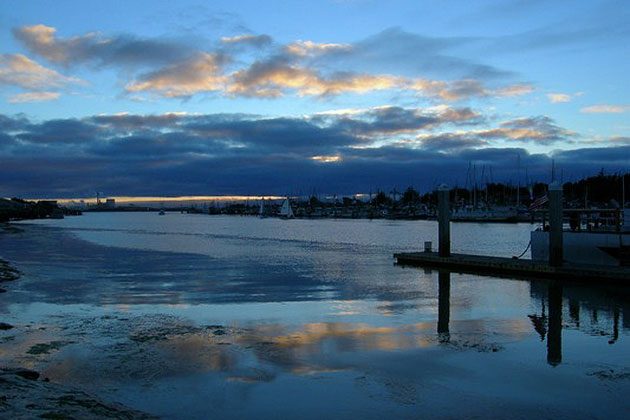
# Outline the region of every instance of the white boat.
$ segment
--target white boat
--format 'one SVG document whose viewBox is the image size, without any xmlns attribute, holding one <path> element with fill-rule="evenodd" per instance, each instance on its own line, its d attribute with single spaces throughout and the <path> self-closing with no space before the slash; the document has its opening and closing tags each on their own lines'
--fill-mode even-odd
<svg viewBox="0 0 630 420">
<path fill-rule="evenodd" d="M 264 198 L 263 198 L 260 203 L 259 212 L 259 216 L 260 218 L 264 218 L 265 217 L 264 208 Z"/>
<path fill-rule="evenodd" d="M 576 222 L 574 217 L 571 229 L 563 231 L 563 258 L 565 262 L 611 266 L 625 266 L 630 265 L 630 209 L 623 210 L 611 220 L 608 216 L 615 213 L 609 209 L 590 209 L 581 211 L 575 209 L 571 214 L 581 214 Z M 531 259 L 535 261 L 549 261 L 549 231 L 544 227 L 531 232 Z M 583 216 L 588 213 L 587 219 Z"/>
<path fill-rule="evenodd" d="M 293 212 L 291 206 L 290 202 L 288 198 L 286 198 L 283 203 L 279 214 L 281 218 L 290 219 L 294 218 L 295 217 Z"/>
</svg>

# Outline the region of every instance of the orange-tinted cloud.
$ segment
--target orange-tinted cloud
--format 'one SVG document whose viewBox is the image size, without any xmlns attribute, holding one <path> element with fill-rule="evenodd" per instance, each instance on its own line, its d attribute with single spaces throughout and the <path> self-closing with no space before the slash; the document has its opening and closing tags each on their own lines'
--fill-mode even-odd
<svg viewBox="0 0 630 420">
<path fill-rule="evenodd" d="M 579 112 L 586 113 L 622 113 L 626 112 L 630 110 L 630 106 L 607 105 L 603 104 L 602 105 L 598 105 L 587 107 L 581 108 Z"/>
<path fill-rule="evenodd" d="M 520 118 L 500 123 L 500 127 L 491 129 L 474 131 L 475 135 L 480 138 L 491 139 L 499 138 L 522 141 L 529 141 L 541 144 L 550 144 L 562 140 L 567 140 L 571 137 L 577 134 L 556 125 L 552 119 L 546 116 L 536 116 L 538 117 Z"/>
<path fill-rule="evenodd" d="M 222 89 L 227 80 L 221 73 L 222 59 L 216 55 L 201 53 L 193 58 L 180 63 L 165 67 L 161 69 L 141 76 L 136 80 L 128 84 L 125 88 L 128 92 L 150 91 L 166 97 L 181 97 L 190 96 L 199 92 L 217 91 Z"/>
<path fill-rule="evenodd" d="M 27 92 L 24 93 L 13 95 L 9 98 L 8 102 L 11 103 L 41 102 L 44 101 L 55 100 L 59 98 L 60 94 L 59 92 Z"/>
<path fill-rule="evenodd" d="M 444 81 L 421 79 L 415 79 L 408 82 L 408 89 L 418 91 L 419 95 L 439 98 L 446 101 L 457 101 L 467 99 L 473 97 L 484 97 L 488 96 L 509 97 L 520 96 L 531 92 L 535 89 L 532 85 L 526 84 L 515 84 L 496 89 L 487 89 L 480 80 L 470 79 L 464 79 L 452 81 Z"/>
<path fill-rule="evenodd" d="M 61 87 L 68 84 L 81 82 L 78 79 L 67 77 L 51 69 L 44 67 L 22 54 L 0 54 L 0 84 L 12 85 L 27 89 L 41 89 Z"/>
<path fill-rule="evenodd" d="M 295 91 L 298 96 L 313 96 L 336 95 L 342 93 L 365 93 L 371 91 L 395 88 L 399 83 L 399 78 L 390 75 L 346 74 L 337 74 L 327 78 L 321 76 L 315 70 L 281 62 L 268 61 L 256 63 L 246 70 L 240 70 L 233 74 L 231 82 L 227 89 L 228 94 L 259 97 L 279 97 L 284 95 L 287 90 Z"/>
</svg>

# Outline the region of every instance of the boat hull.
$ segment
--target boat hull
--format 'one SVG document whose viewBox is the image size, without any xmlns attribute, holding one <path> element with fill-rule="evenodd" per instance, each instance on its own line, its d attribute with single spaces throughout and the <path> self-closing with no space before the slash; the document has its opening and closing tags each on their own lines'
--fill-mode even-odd
<svg viewBox="0 0 630 420">
<path fill-rule="evenodd" d="M 630 252 L 630 234 L 626 233 L 604 232 L 563 232 L 563 253 L 564 261 L 582 264 L 591 264 L 611 266 L 625 266 L 630 265 L 630 257 L 627 252 Z M 535 261 L 549 261 L 549 232 L 541 231 L 533 231 L 531 234 L 531 258 Z"/>
</svg>

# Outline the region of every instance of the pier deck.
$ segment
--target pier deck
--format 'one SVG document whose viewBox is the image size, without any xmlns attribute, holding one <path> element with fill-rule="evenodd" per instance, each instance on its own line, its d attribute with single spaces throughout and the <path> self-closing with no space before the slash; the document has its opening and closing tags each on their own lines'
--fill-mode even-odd
<svg viewBox="0 0 630 420">
<path fill-rule="evenodd" d="M 568 264 L 558 267 L 549 266 L 547 263 L 529 260 L 488 256 L 460 254 L 453 254 L 449 257 L 440 257 L 437 252 L 414 252 L 410 253 L 398 253 L 394 254 L 398 264 L 443 268 L 455 271 L 477 274 L 497 275 L 572 280 L 604 281 L 630 285 L 630 267 L 603 266 Z"/>
</svg>

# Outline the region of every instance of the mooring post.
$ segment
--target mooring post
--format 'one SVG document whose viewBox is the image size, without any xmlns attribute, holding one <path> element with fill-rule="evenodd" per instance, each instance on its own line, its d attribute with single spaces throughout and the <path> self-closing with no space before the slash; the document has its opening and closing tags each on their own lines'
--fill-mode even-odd
<svg viewBox="0 0 630 420">
<path fill-rule="evenodd" d="M 438 187 L 438 204 L 439 238 L 439 257 L 450 257 L 450 208 L 449 199 L 450 189 L 447 185 L 443 184 Z"/>
<path fill-rule="evenodd" d="M 549 264 L 552 266 L 561 266 L 563 262 L 563 191 L 561 183 L 553 183 L 549 185 L 548 193 L 549 195 L 549 210 L 550 214 L 549 225 Z"/>
<path fill-rule="evenodd" d="M 451 277 L 449 271 L 441 270 L 440 269 L 438 277 L 439 281 L 438 296 L 438 316 L 437 331 L 440 336 L 440 341 L 448 341 L 449 337 L 450 307 L 450 285 Z"/>
</svg>

